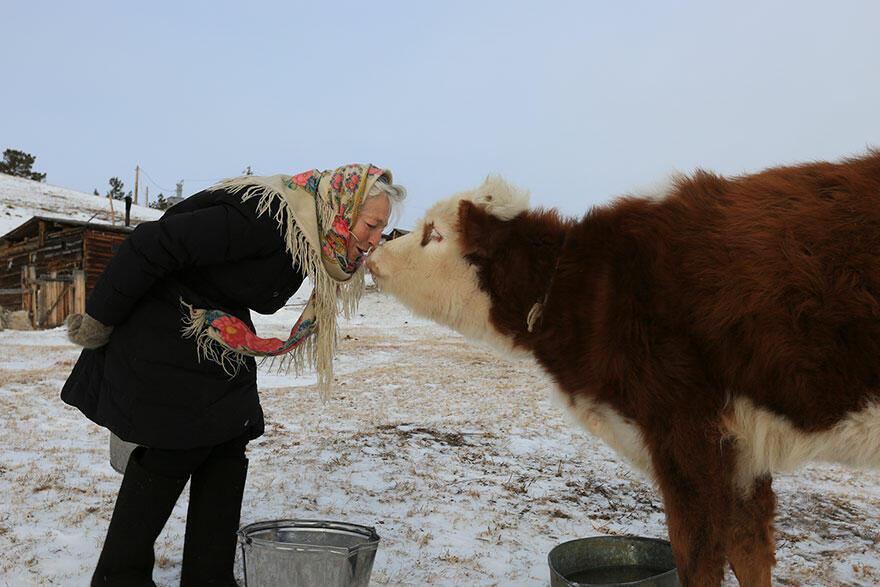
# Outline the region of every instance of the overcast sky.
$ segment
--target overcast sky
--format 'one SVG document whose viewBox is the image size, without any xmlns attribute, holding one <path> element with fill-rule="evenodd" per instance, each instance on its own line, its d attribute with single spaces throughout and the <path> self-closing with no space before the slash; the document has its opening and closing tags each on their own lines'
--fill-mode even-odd
<svg viewBox="0 0 880 587">
<path fill-rule="evenodd" d="M 366 161 L 390 168 L 411 194 L 401 225 L 410 225 L 434 200 L 477 184 L 489 173 L 499 173 L 532 192 L 532 202 L 580 215 L 593 205 L 654 182 L 676 170 L 688 172 L 698 167 L 734 174 L 810 159 L 839 159 L 880 145 L 880 1 L 601 2 L 507 1 L 289 2 L 120 2 L 4 0 L 0 22 L 0 47 L 5 65 L 0 100 L 0 149 L 17 148 L 34 154 L 49 183 L 85 191 L 108 190 L 107 178 L 116 175 L 132 189 L 136 164 L 145 169 L 140 185 L 168 195 L 182 178 L 186 196 L 221 178 L 240 174 L 248 164 L 259 174 L 288 173 Z"/>
</svg>

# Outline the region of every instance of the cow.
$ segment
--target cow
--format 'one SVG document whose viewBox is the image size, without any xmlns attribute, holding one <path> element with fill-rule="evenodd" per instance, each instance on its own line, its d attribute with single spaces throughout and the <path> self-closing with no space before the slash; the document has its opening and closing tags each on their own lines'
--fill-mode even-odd
<svg viewBox="0 0 880 587">
<path fill-rule="evenodd" d="M 566 218 L 554 209 L 529 209 L 527 193 L 496 177 L 434 205 L 411 233 L 380 246 L 366 262 L 377 285 L 416 312 L 508 353 L 530 353 L 551 378 L 565 405 L 581 424 L 654 480 L 663 500 L 669 535 L 681 585 L 719 585 L 728 561 L 741 586 L 769 586 L 775 558 L 773 521 L 776 505 L 771 475 L 812 459 L 866 467 L 880 466 L 880 150 L 873 151 L 840 161 L 773 167 L 757 173 L 727 177 L 701 170 L 674 177 L 665 190 L 651 197 L 625 196 L 592 208 L 581 218 Z"/>
</svg>

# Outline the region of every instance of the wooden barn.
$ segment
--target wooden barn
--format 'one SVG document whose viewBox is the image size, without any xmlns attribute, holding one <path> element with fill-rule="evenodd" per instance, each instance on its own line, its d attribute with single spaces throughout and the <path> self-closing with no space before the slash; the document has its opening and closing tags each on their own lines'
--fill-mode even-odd
<svg viewBox="0 0 880 587">
<path fill-rule="evenodd" d="M 134 227 L 105 225 L 79 221 L 36 216 L 0 237 L 0 306 L 7 310 L 28 310 L 32 325 L 37 328 L 49 328 L 61 325 L 69 313 L 84 312 L 86 295 L 92 289 L 120 243 L 130 234 Z"/>
</svg>

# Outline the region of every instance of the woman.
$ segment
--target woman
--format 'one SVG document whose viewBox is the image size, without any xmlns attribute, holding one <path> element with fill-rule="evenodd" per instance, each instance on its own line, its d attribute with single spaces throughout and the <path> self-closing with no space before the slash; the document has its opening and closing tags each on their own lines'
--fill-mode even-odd
<svg viewBox="0 0 880 587">
<path fill-rule="evenodd" d="M 295 176 L 245 176 L 229 180 L 193 196 L 168 210 L 159 221 L 141 224 L 121 246 L 86 301 L 86 313 L 68 318 L 69 338 L 85 347 L 62 391 L 62 399 L 122 439 L 139 445 L 129 458 L 105 542 L 91 585 L 153 585 L 154 543 L 187 481 L 191 480 L 180 585 L 235 585 L 233 574 L 236 539 L 247 466 L 245 444 L 264 433 L 264 421 L 257 391 L 255 357 L 274 357 L 300 366 L 307 362 L 317 366 L 319 386 L 325 394 L 331 383 L 337 301 L 349 312 L 363 291 L 362 258 L 378 244 L 394 204 L 406 197 L 404 188 L 391 184 L 391 172 L 369 165 L 346 165 L 330 172 L 308 171 Z M 287 340 L 257 338 L 248 310 L 274 314 L 298 288 L 308 275 L 314 286 L 313 294 Z"/>
</svg>

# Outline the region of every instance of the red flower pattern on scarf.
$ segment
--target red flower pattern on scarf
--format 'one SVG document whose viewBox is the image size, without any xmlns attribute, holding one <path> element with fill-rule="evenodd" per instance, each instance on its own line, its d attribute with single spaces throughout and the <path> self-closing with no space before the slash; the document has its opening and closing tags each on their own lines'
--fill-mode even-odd
<svg viewBox="0 0 880 587">
<path fill-rule="evenodd" d="M 346 239 L 347 240 L 349 236 L 350 232 L 349 221 L 341 215 L 337 215 L 332 225 L 332 230 L 338 235 Z"/>
<path fill-rule="evenodd" d="M 237 349 L 244 348 L 254 351 L 261 352 L 272 352 L 282 347 L 285 342 L 277 338 L 261 338 L 251 331 L 244 322 L 233 316 L 226 315 L 213 320 L 211 324 L 219 333 L 223 341 L 231 348 Z"/>
<path fill-rule="evenodd" d="M 260 338 L 248 330 L 245 335 L 245 345 L 248 349 L 259 352 L 269 352 L 274 351 L 281 347 L 285 342 L 277 338 Z"/>
<path fill-rule="evenodd" d="M 345 186 L 348 190 L 352 192 L 356 190 L 360 182 L 360 175 L 354 172 L 348 179 L 345 184 Z"/>
<path fill-rule="evenodd" d="M 224 342 L 231 348 L 239 348 L 245 342 L 248 329 L 244 323 L 240 319 L 230 316 L 223 316 L 212 321 L 211 326 L 217 329 Z"/>
<path fill-rule="evenodd" d="M 331 183 L 333 189 L 338 191 L 342 187 L 343 178 L 342 174 L 338 173 L 332 176 Z"/>
<path fill-rule="evenodd" d="M 301 187 L 305 187 L 308 181 L 312 176 L 314 174 L 314 170 L 310 170 L 294 176 L 290 179 L 293 183 Z"/>
</svg>

